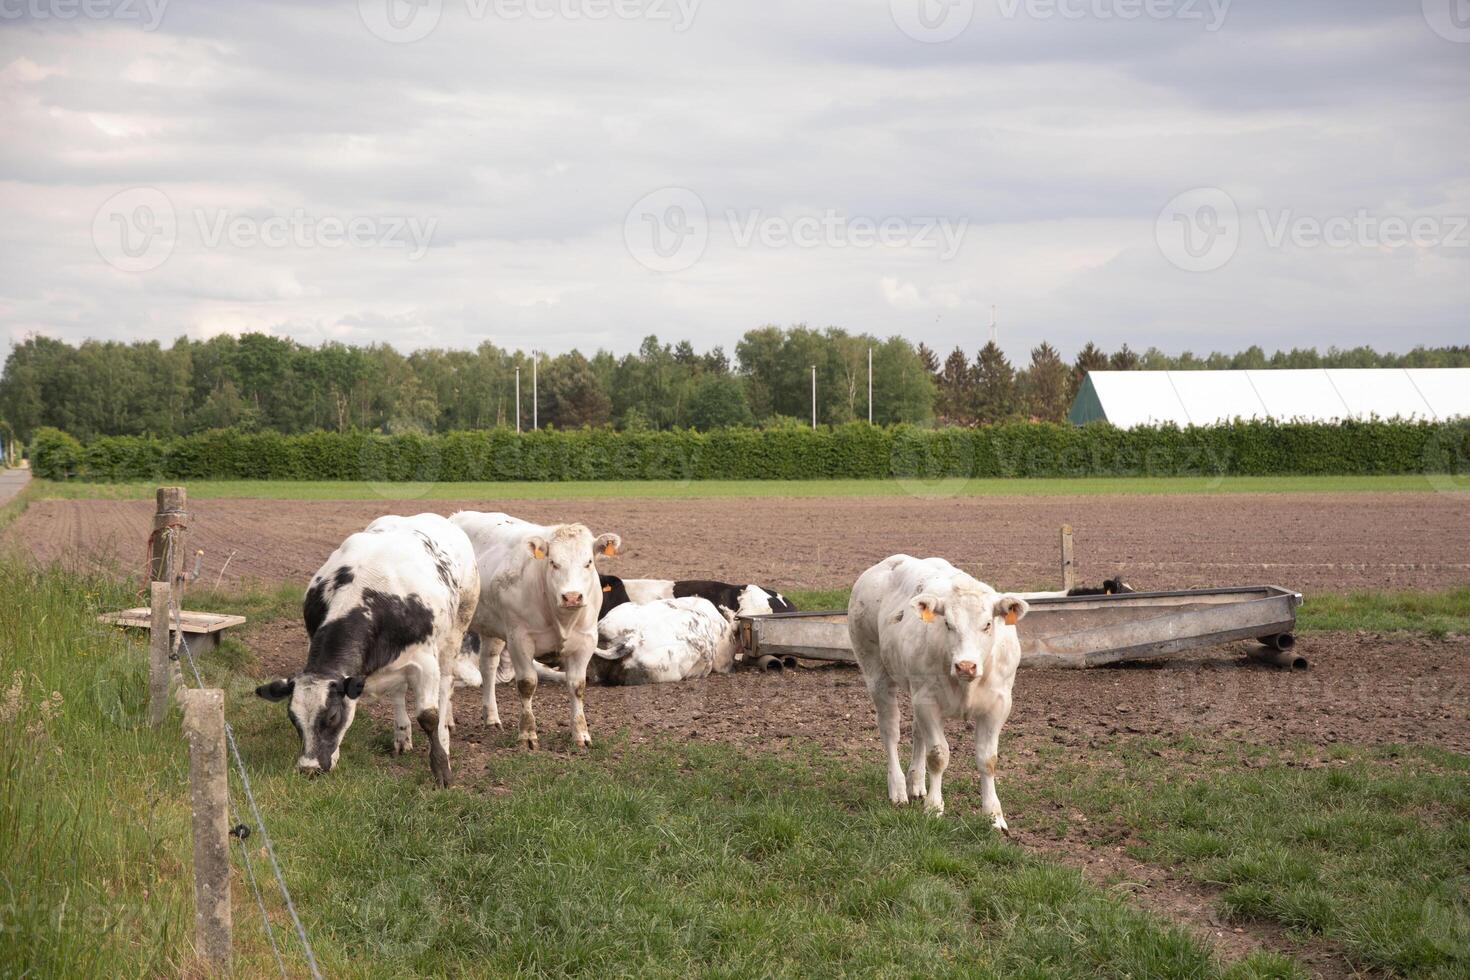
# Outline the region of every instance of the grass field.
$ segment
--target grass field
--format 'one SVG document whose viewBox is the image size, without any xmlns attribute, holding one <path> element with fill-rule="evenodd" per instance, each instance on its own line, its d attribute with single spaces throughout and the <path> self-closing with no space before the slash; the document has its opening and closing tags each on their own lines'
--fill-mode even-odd
<svg viewBox="0 0 1470 980">
<path fill-rule="evenodd" d="M 1298 976 L 1299 965 L 1265 952 L 1226 964 L 1189 932 L 1128 902 L 1128 889 L 1090 886 L 1073 869 L 996 836 L 981 815 L 961 810 L 939 821 L 885 803 L 879 766 L 836 761 L 815 747 L 794 756 L 750 755 L 733 746 L 666 740 L 634 745 L 626 732 L 609 734 L 586 759 L 493 750 L 488 769 L 447 792 L 432 791 L 422 758 L 387 758 L 384 734 L 363 717 L 346 742 L 340 770 L 312 782 L 291 773 L 297 739 L 278 707 L 252 697 L 246 650 L 230 640 L 205 669 L 228 693 L 228 711 L 314 946 L 328 975 L 513 973 L 684 976 L 860 974 L 974 976 Z M 1057 745 L 1051 775 L 1006 784 L 1010 810 L 1093 821 L 1140 859 L 1176 869 L 1219 891 L 1220 914 L 1328 940 L 1355 965 L 1400 976 L 1459 977 L 1470 969 L 1465 868 L 1470 865 L 1470 759 L 1442 751 L 1333 748 L 1333 767 L 1304 768 L 1299 751 L 1140 738 L 1100 745 L 1083 758 Z M 141 642 L 95 624 L 94 614 L 127 598 L 118 585 L 0 562 L 0 756 L 0 962 L 29 975 L 133 975 L 192 972 L 186 756 L 175 720 L 156 733 L 143 724 L 146 681 Z M 236 884 L 237 973 L 268 974 L 274 966 L 248 890 Z M 264 615 L 283 613 L 296 598 L 285 589 L 211 598 Z M 300 970 L 300 952 L 283 927 L 288 959 Z M 277 927 L 287 924 L 279 898 L 268 900 Z"/>
<path fill-rule="evenodd" d="M 739 481 L 612 481 L 548 483 L 402 483 L 278 481 L 188 481 L 189 495 L 198 499 L 229 497 L 315 500 L 382 499 L 469 500 L 484 498 L 517 499 L 790 497 L 853 496 L 1053 496 L 1064 495 L 1430 491 L 1443 488 L 1422 474 L 1348 477 L 1136 477 L 1067 479 L 883 480 Z M 55 498 L 152 499 L 157 483 L 86 483 L 37 480 L 34 486 L 34 496 Z"/>
</svg>

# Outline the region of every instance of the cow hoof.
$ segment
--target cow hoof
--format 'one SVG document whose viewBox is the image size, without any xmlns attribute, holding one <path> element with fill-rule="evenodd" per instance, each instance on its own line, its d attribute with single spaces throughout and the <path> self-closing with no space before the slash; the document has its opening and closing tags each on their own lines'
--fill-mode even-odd
<svg viewBox="0 0 1470 980">
<path fill-rule="evenodd" d="M 575 738 L 574 743 L 575 746 L 580 749 L 590 749 L 592 742 L 590 735 L 583 734 Z"/>
<path fill-rule="evenodd" d="M 916 787 L 912 785 L 908 789 L 908 796 L 910 800 L 917 800 L 926 797 L 927 793 L 925 788 L 921 785 Z"/>
<path fill-rule="evenodd" d="M 392 755 L 402 755 L 412 750 L 412 742 L 410 738 L 395 738 L 392 747 Z"/>
<path fill-rule="evenodd" d="M 901 794 L 890 794 L 890 802 L 897 806 L 904 806 L 908 804 L 909 800 L 906 792 Z"/>
<path fill-rule="evenodd" d="M 1009 836 L 1010 831 L 1007 823 L 1002 814 L 993 814 L 992 819 L 993 827 L 1004 835 Z"/>
<path fill-rule="evenodd" d="M 534 737 L 522 737 L 521 742 L 521 747 L 528 751 L 536 751 L 538 747 L 538 739 Z"/>
<path fill-rule="evenodd" d="M 487 710 L 483 714 L 483 723 L 487 726 L 498 728 L 503 727 L 498 713 L 493 713 Z"/>
<path fill-rule="evenodd" d="M 944 810 L 943 802 L 936 803 L 926 800 L 925 805 L 925 810 L 928 815 L 938 818 L 943 816 Z"/>
</svg>

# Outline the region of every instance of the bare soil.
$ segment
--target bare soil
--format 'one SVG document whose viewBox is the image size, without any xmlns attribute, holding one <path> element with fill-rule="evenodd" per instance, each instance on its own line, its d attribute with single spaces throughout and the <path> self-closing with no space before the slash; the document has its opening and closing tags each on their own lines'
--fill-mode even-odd
<svg viewBox="0 0 1470 980">
<path fill-rule="evenodd" d="M 1095 581 L 1120 572 L 1138 588 L 1177 588 L 1270 583 L 1307 591 L 1341 591 L 1356 588 L 1436 589 L 1470 583 L 1470 552 L 1463 529 L 1470 527 L 1470 494 L 1392 493 L 1087 496 L 1040 498 L 800 498 L 678 500 L 280 501 L 221 499 L 192 501 L 189 549 L 205 549 L 201 581 L 212 585 L 222 568 L 224 583 L 291 581 L 305 583 L 342 539 L 384 513 L 501 509 L 538 522 L 582 521 L 598 531 L 617 531 L 626 543 L 623 557 L 604 563 L 604 570 L 629 577 L 702 578 L 759 582 L 787 589 L 846 588 L 870 564 L 893 553 L 943 554 L 994 586 L 1018 589 L 1054 587 L 1059 579 L 1057 533 L 1063 522 L 1074 526 L 1079 581 Z M 0 536 L 0 543 L 19 542 L 43 560 L 127 574 L 142 568 L 153 507 L 148 501 L 48 500 L 35 503 Z"/>
</svg>

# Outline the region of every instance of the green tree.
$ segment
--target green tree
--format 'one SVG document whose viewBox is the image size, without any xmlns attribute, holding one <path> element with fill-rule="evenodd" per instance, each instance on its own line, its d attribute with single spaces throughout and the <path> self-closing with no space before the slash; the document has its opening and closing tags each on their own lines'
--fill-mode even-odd
<svg viewBox="0 0 1470 980">
<path fill-rule="evenodd" d="M 1067 392 L 1068 384 L 1068 369 L 1055 349 L 1044 341 L 1032 351 L 1031 362 L 1021 378 L 1021 386 L 1026 407 L 1031 416 L 1040 420 L 1059 422 L 1065 419 L 1068 408 Z"/>
<path fill-rule="evenodd" d="M 995 341 L 989 341 L 978 353 L 975 365 L 976 393 L 975 415 L 981 422 L 994 423 L 1006 420 L 1019 412 L 1019 406 L 1015 371 Z"/>
<path fill-rule="evenodd" d="M 755 422 L 746 399 L 744 385 L 740 379 L 729 374 L 705 373 L 696 383 L 690 399 L 688 415 L 689 423 L 692 427 L 702 431 L 735 426 L 749 426 Z"/>
<path fill-rule="evenodd" d="M 976 373 L 968 358 L 960 348 L 956 347 L 946 359 L 937 378 L 937 399 L 935 407 L 936 414 L 941 421 L 952 424 L 966 424 L 974 421 L 974 411 L 978 396 Z"/>
</svg>

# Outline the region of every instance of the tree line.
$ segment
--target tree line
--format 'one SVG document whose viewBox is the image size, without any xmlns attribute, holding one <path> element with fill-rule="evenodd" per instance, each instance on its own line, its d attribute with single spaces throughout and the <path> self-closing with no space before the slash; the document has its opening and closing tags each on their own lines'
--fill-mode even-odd
<svg viewBox="0 0 1470 980">
<path fill-rule="evenodd" d="M 621 430 L 716 429 L 810 419 L 812 369 L 816 370 L 818 423 L 835 425 L 868 418 L 868 355 L 872 353 L 872 419 L 877 424 L 969 424 L 1028 418 L 1062 421 L 1085 371 L 1100 369 L 1434 366 L 1470 366 L 1470 347 L 1418 349 L 1406 355 L 1380 354 L 1368 348 L 1289 351 L 1268 356 L 1257 347 L 1235 355 L 1167 355 L 1153 348 L 1138 355 L 1125 345 L 1110 354 L 1090 343 L 1069 363 L 1045 341 L 1033 350 L 1029 362 L 1015 367 L 995 344 L 986 344 L 972 356 L 958 348 L 942 360 L 924 344 L 845 331 L 768 325 L 749 331 L 736 343 L 733 358 L 718 346 L 699 353 L 688 340 L 670 344 L 649 335 L 636 352 L 619 357 L 605 350 L 536 356 L 537 423 L 561 429 L 612 426 Z M 520 369 L 520 426 L 531 428 L 533 356 L 485 342 L 473 350 L 427 348 L 404 354 L 387 345 L 304 344 L 259 332 L 172 343 L 89 341 L 74 345 L 36 335 L 13 347 L 0 378 L 0 415 L 24 441 L 40 426 L 58 427 L 85 440 L 102 435 L 180 436 L 216 428 L 301 433 L 320 430 L 419 433 L 517 427 L 516 372 Z"/>
</svg>

